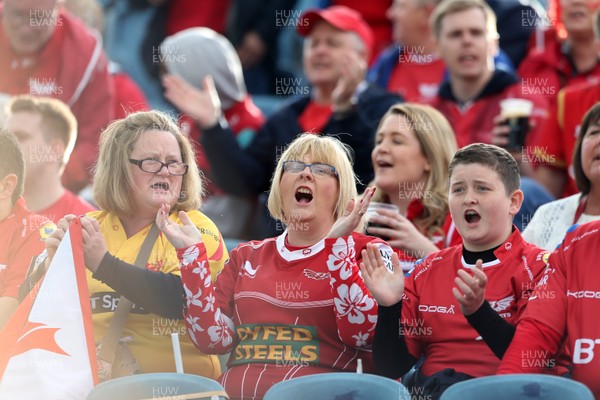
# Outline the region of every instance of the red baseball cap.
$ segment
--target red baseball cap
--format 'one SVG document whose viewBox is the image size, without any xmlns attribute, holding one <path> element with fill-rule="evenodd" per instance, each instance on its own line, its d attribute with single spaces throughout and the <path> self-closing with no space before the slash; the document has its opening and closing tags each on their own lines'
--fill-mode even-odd
<svg viewBox="0 0 600 400">
<path fill-rule="evenodd" d="M 371 54 L 373 49 L 374 41 L 372 30 L 366 22 L 358 12 L 345 6 L 330 6 L 324 9 L 310 9 L 303 13 L 300 18 L 304 22 L 297 24 L 296 30 L 302 36 L 308 36 L 311 32 L 317 22 L 324 20 L 336 28 L 345 31 L 355 32 L 363 41 L 369 54 Z"/>
</svg>

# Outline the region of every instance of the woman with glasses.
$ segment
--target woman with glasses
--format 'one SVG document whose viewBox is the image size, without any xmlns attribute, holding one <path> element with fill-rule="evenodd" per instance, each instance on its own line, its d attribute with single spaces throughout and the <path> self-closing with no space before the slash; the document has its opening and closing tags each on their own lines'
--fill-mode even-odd
<svg viewBox="0 0 600 400">
<path fill-rule="evenodd" d="M 124 296 L 134 303 L 119 336 L 128 338 L 128 346 L 138 363 L 142 373 L 175 371 L 175 367 L 170 334 L 179 332 L 185 372 L 216 378 L 221 374 L 220 365 L 217 356 L 197 354 L 182 318 L 184 293 L 176 250 L 162 234 L 154 241 L 144 269 L 133 265 L 160 209 L 177 224 L 181 215 L 198 229 L 207 252 L 206 269 L 208 276 L 214 278 L 222 268 L 228 255 L 217 228 L 211 221 L 198 211 L 202 193 L 202 183 L 190 143 L 168 116 L 156 111 L 133 113 L 123 119 L 114 121 L 101 135 L 93 186 L 94 198 L 101 210 L 89 213 L 81 219 L 85 262 L 88 269 L 88 281 L 96 342 L 101 342 L 111 322 L 120 297 Z M 59 221 L 59 228 L 46 242 L 49 257 L 53 255 L 69 224 L 76 216 L 70 215 Z"/>
<path fill-rule="evenodd" d="M 448 205 L 448 166 L 457 149 L 454 131 L 444 116 L 438 110 L 426 105 L 406 103 L 392 106 L 382 118 L 375 136 L 375 146 L 372 152 L 372 161 L 375 174 L 374 184 L 377 189 L 372 201 L 396 205 L 397 211 L 379 208 L 373 217 L 369 212 L 367 234 L 385 238 L 398 253 L 403 270 L 407 272 L 412 269 L 417 260 L 441 249 L 462 243 L 462 239 L 456 230 L 450 216 Z"/>
<path fill-rule="evenodd" d="M 337 139 L 304 133 L 291 143 L 278 162 L 269 192 L 268 207 L 271 214 L 287 228 L 279 237 L 242 244 L 232 251 L 230 259 L 214 284 L 208 279 L 207 260 L 209 254 L 197 229 L 184 213 L 180 213 L 181 225 L 167 218 L 167 207 L 157 215 L 157 225 L 178 250 L 187 305 L 185 313 L 188 331 L 200 350 L 220 354 L 231 352 L 227 371 L 219 378 L 232 399 L 260 399 L 275 382 L 310 374 L 340 371 L 356 371 L 359 358 L 365 371 L 373 371 L 370 349 L 377 313 L 377 306 L 359 274 L 360 251 L 370 242 L 390 261 L 392 256 L 392 249 L 381 240 L 354 232 L 368 206 L 373 190 L 369 190 L 357 201 L 355 178 L 349 158 L 349 152 Z"/>
</svg>

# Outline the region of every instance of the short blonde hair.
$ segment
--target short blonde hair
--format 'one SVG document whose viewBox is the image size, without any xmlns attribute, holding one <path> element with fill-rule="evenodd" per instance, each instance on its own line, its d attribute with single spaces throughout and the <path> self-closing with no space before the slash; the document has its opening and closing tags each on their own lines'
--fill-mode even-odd
<svg viewBox="0 0 600 400">
<path fill-rule="evenodd" d="M 44 136 L 46 142 L 52 139 L 57 138 L 63 142 L 65 149 L 62 159 L 61 172 L 67 163 L 74 147 L 77 137 L 77 120 L 68 106 L 60 100 L 47 97 L 36 97 L 29 95 L 19 95 L 10 98 L 7 108 L 9 114 L 14 114 L 20 112 L 28 112 L 38 114 L 41 116 L 40 128 Z"/>
<path fill-rule="evenodd" d="M 381 119 L 377 132 L 379 131 L 386 118 L 397 115 L 406 118 L 409 126 L 420 144 L 422 154 L 427 160 L 430 166 L 430 172 L 425 187 L 425 191 L 428 195 L 421 200 L 425 208 L 424 216 L 419 221 L 425 229 L 425 233 L 430 237 L 440 232 L 448 212 L 448 187 L 449 183 L 448 170 L 449 165 L 457 149 L 455 134 L 448 120 L 437 110 L 431 106 L 412 103 L 404 103 L 392 106 Z M 372 201 L 390 201 L 378 188 Z"/>
<path fill-rule="evenodd" d="M 94 199 L 101 209 L 113 213 L 119 217 L 130 218 L 135 212 L 131 194 L 134 187 L 129 160 L 135 144 L 141 135 L 149 131 L 163 131 L 171 133 L 176 139 L 179 145 L 183 162 L 189 166 L 187 174 L 183 176 L 180 196 L 172 211 L 189 211 L 200 207 L 203 190 L 202 178 L 195 160 L 194 150 L 188 138 L 182 134 L 177 125 L 168 115 L 158 111 L 135 112 L 122 119 L 113 121 L 101 135 L 100 139 L 98 160 L 94 167 L 94 178 L 93 191 Z"/>
<path fill-rule="evenodd" d="M 430 22 L 431 30 L 435 38 L 439 39 L 441 32 L 442 19 L 448 15 L 474 8 L 478 8 L 482 10 L 486 19 L 487 31 L 488 35 L 491 37 L 497 38 L 496 16 L 494 12 L 486 2 L 481 0 L 444 0 L 436 6 L 430 18 Z"/>
<path fill-rule="evenodd" d="M 352 166 L 352 150 L 334 137 L 305 133 L 298 136 L 285 150 L 278 161 L 273 177 L 267 203 L 269 211 L 272 217 L 285 223 L 280 184 L 283 172 L 283 162 L 294 160 L 302 161 L 307 154 L 311 157 L 313 163 L 325 163 L 334 166 L 338 174 L 339 189 L 337 202 L 334 211 L 334 219 L 341 217 L 349 201 L 357 197 L 356 178 Z"/>
</svg>

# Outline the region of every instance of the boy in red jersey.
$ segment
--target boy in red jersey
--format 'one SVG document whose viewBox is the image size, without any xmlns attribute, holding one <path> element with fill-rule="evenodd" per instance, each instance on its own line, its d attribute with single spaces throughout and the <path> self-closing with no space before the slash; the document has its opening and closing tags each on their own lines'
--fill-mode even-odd
<svg viewBox="0 0 600 400">
<path fill-rule="evenodd" d="M 17 299 L 19 286 L 24 279 L 31 259 L 43 251 L 44 247 L 40 234 L 52 229 L 51 225 L 44 224 L 45 219 L 27 210 L 24 200 L 21 196 L 24 184 L 24 156 L 17 140 L 11 133 L 4 129 L 0 129 L 0 148 L 2 152 L 0 159 L 0 331 L 19 304 Z"/>
<path fill-rule="evenodd" d="M 513 223 L 514 216 L 519 210 L 524 197 L 519 187 L 519 171 L 517 163 L 507 151 L 496 146 L 478 143 L 465 147 L 457 152 L 449 167 L 450 180 L 449 207 L 457 229 L 463 238 L 463 244 L 433 253 L 416 266 L 405 285 L 404 278 L 396 266 L 393 274 L 384 271 L 384 262 L 369 245 L 363 256 L 361 269 L 365 283 L 379 304 L 378 320 L 375 332 L 373 355 L 379 373 L 395 379 L 401 377 L 425 354 L 424 363 L 406 384 L 415 393 L 437 399 L 448 386 L 462 380 L 494 374 L 508 346 L 527 303 L 527 299 L 537 278 L 544 270 L 547 252 L 525 242 Z"/>
<path fill-rule="evenodd" d="M 598 359 L 595 355 L 600 338 L 600 326 L 597 319 L 598 303 L 600 296 L 600 276 L 597 272 L 597 265 L 594 261 L 600 248 L 600 221 L 594 221 L 578 226 L 573 226 L 566 235 L 562 243 L 550 257 L 547 273 L 539 282 L 531 296 L 527 309 L 501 364 L 498 373 L 538 373 L 551 372 L 562 342 L 566 344 L 566 352 L 572 355 L 572 378 L 589 386 L 596 398 L 600 398 L 600 388 Z"/>
</svg>

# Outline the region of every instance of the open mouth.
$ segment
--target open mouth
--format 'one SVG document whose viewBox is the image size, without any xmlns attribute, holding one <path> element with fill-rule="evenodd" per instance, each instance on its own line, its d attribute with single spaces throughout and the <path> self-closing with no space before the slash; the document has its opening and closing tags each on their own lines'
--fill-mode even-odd
<svg viewBox="0 0 600 400">
<path fill-rule="evenodd" d="M 393 164 L 390 163 L 385 161 L 377 161 L 377 166 L 381 168 L 386 168 L 393 167 Z"/>
<path fill-rule="evenodd" d="M 313 199 L 313 195 L 311 190 L 305 187 L 302 187 L 298 188 L 295 194 L 295 198 L 297 202 L 302 204 L 306 204 L 310 203 Z"/>
<path fill-rule="evenodd" d="M 478 58 L 473 55 L 463 55 L 459 57 L 459 61 L 462 62 L 470 62 L 478 60 L 476 59 Z"/>
<path fill-rule="evenodd" d="M 151 186 L 152 189 L 157 190 L 169 190 L 169 184 L 165 182 L 157 182 Z"/>
<path fill-rule="evenodd" d="M 481 217 L 476 211 L 472 210 L 467 210 L 464 215 L 465 221 L 470 224 L 479 222 L 481 219 Z"/>
<path fill-rule="evenodd" d="M 582 18 L 587 17 L 587 15 L 589 14 L 582 10 L 575 10 L 568 12 L 567 15 L 570 18 L 574 18 L 572 19 L 578 18 Z"/>
</svg>

